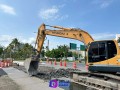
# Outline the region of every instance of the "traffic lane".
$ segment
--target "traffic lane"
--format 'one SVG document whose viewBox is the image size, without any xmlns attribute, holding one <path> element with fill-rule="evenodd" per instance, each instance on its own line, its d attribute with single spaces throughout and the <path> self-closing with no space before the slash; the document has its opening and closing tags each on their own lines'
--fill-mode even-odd
<svg viewBox="0 0 120 90">
<path fill-rule="evenodd" d="M 76 63 L 77 69 L 80 69 L 82 71 L 87 71 L 85 63 Z M 67 68 L 73 68 L 73 62 L 66 62 Z M 45 61 L 44 61 L 41 63 L 47 64 L 49 64 Z M 57 63 L 58 67 L 60 64 L 58 61 Z M 62 63 L 63 65 L 64 67 L 64 62 Z M 54 64 L 53 62 L 52 65 Z"/>
<path fill-rule="evenodd" d="M 83 71 L 88 71 L 86 69 L 86 65 L 83 63 L 76 63 L 77 70 L 78 69 L 79 69 Z M 67 67 L 73 68 L 73 62 L 67 62 Z"/>
<path fill-rule="evenodd" d="M 76 66 L 79 67 L 85 67 L 85 64 L 83 63 L 76 63 Z M 69 67 L 73 67 L 73 63 L 75 62 L 67 62 L 67 66 Z"/>
</svg>

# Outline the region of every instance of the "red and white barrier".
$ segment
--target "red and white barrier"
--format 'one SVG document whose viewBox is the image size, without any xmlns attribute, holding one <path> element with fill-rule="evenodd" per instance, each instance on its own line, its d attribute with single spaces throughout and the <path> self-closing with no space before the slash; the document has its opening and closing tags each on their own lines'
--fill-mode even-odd
<svg viewBox="0 0 120 90">
<path fill-rule="evenodd" d="M 1 60 L 0 63 L 0 68 L 2 68 L 1 65 Z"/>
<path fill-rule="evenodd" d="M 73 68 L 76 69 L 77 67 L 77 65 L 75 61 L 73 63 Z"/>
<path fill-rule="evenodd" d="M 60 66 L 62 66 L 62 60 L 60 60 Z"/>
<path fill-rule="evenodd" d="M 1 61 L 0 62 L 0 68 L 5 68 L 13 65 L 11 64 L 13 63 L 12 60 L 3 60 Z"/>
</svg>

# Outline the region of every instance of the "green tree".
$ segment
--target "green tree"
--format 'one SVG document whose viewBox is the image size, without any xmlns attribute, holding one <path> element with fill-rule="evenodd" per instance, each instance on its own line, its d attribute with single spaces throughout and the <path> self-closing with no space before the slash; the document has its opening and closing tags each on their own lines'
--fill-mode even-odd
<svg viewBox="0 0 120 90">
<path fill-rule="evenodd" d="M 33 48 L 34 50 L 33 46 L 27 43 L 20 43 L 17 38 L 13 39 L 12 41 L 5 50 L 5 54 L 6 58 L 9 58 L 10 56 L 15 59 L 24 59 L 29 58 L 33 53 L 34 55 Z"/>
<path fill-rule="evenodd" d="M 32 53 L 33 47 L 33 46 L 27 43 L 23 44 L 23 47 L 19 50 L 21 55 L 25 58 L 24 59 L 28 58 L 32 55 L 33 51 Z"/>
<path fill-rule="evenodd" d="M 75 52 L 72 53 L 75 58 L 75 60 L 78 56 L 79 55 Z"/>
<path fill-rule="evenodd" d="M 19 49 L 20 43 L 17 38 L 14 38 L 10 44 L 9 44 L 5 50 L 5 55 L 7 58 L 11 58 L 9 57 L 13 58 L 16 57 L 16 53 L 15 52 Z"/>
<path fill-rule="evenodd" d="M 64 45 L 63 46 L 61 45 L 59 46 L 55 49 L 53 49 L 50 51 L 46 51 L 45 54 L 47 57 L 54 58 L 58 58 L 65 57 L 72 56 L 72 52 L 69 52 L 69 50 L 68 46 Z"/>
<path fill-rule="evenodd" d="M 3 48 L 4 47 L 0 46 L 0 56 L 3 52 Z"/>
</svg>

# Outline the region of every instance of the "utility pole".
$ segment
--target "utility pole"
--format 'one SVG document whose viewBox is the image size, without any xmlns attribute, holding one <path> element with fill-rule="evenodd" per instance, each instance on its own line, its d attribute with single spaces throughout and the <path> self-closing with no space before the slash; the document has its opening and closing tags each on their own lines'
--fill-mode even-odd
<svg viewBox="0 0 120 90">
<path fill-rule="evenodd" d="M 49 52 L 49 39 L 47 45 L 47 49 Z"/>
</svg>

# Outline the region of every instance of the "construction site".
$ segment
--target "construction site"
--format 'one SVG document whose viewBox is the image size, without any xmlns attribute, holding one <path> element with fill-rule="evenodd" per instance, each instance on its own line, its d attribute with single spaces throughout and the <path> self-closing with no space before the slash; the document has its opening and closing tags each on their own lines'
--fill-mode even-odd
<svg viewBox="0 0 120 90">
<path fill-rule="evenodd" d="M 13 59 L 2 59 L 0 62 L 1 71 L 0 72 L 1 76 L 0 79 L 2 80 L 0 86 L 1 84 L 1 90 L 9 90 L 10 88 L 15 90 L 31 90 L 35 89 L 38 90 L 42 88 L 44 88 L 44 90 L 47 90 L 55 88 L 59 90 L 79 90 L 80 87 L 80 90 L 91 90 L 119 90 L 120 88 L 120 67 L 119 56 L 120 52 L 118 42 L 115 40 L 108 40 L 94 41 L 94 39 L 85 31 L 80 29 L 70 28 L 66 28 L 58 26 L 52 26 L 43 24 L 42 23 L 38 29 L 38 31 L 35 44 L 36 50 L 34 50 L 34 55 L 31 55 L 31 57 L 26 59 L 24 62 L 12 60 Z M 69 62 L 65 60 L 56 61 L 56 59 L 51 59 L 47 58 L 44 62 L 40 57 L 40 54 L 42 50 L 43 45 L 45 38 L 46 35 L 49 35 L 61 37 L 70 38 L 78 40 L 82 42 L 86 45 L 85 54 L 85 62 L 81 61 L 77 62 L 78 61 Z M 47 27 L 51 27 L 56 29 L 53 30 L 47 29 Z M 9 89 L 8 87 L 9 85 L 10 87 Z M 111 65 L 109 64 L 112 63 Z"/>
<path fill-rule="evenodd" d="M 120 30 L 120 14 L 119 10 L 120 6 L 120 0 L 30 0 L 0 0 L 0 90 L 120 90 Z"/>
</svg>

